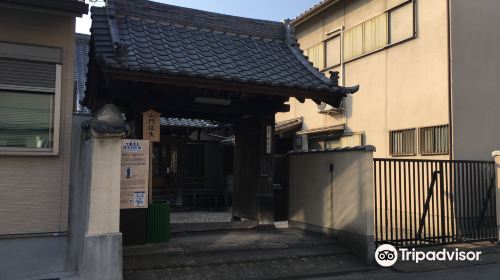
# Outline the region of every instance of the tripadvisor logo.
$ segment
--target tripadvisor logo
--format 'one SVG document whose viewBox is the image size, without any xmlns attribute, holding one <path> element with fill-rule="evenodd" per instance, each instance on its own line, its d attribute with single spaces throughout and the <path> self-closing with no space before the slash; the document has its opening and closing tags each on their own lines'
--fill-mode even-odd
<svg viewBox="0 0 500 280">
<path fill-rule="evenodd" d="M 384 245 L 379 246 L 376 251 L 375 254 L 375 259 L 377 263 L 381 266 L 385 267 L 389 267 L 395 264 L 398 258 L 398 253 L 395 247 L 391 245 L 387 244 L 382 244 Z"/>
<path fill-rule="evenodd" d="M 414 247 L 413 249 L 403 248 L 397 249 L 393 246 L 388 244 L 380 245 L 375 252 L 375 260 L 380 266 L 387 267 L 393 266 L 399 259 L 402 261 L 409 261 L 417 263 L 424 261 L 479 261 L 480 259 L 481 251 L 462 251 L 457 248 L 453 250 L 448 250 L 445 248 L 437 251 L 433 250 L 427 251 L 417 251 Z"/>
</svg>

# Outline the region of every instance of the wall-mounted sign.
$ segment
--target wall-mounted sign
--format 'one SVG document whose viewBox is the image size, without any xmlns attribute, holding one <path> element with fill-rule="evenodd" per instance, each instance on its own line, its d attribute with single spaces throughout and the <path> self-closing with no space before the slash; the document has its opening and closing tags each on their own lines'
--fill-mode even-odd
<svg viewBox="0 0 500 280">
<path fill-rule="evenodd" d="M 272 127 L 270 126 L 266 126 L 266 152 L 267 154 L 271 154 L 272 150 Z"/>
<path fill-rule="evenodd" d="M 121 184 L 120 207 L 121 209 L 144 208 L 148 208 L 149 167 L 150 163 L 150 141 L 146 140 L 140 140 L 124 139 L 122 142 L 121 171 L 120 186 Z"/>
<path fill-rule="evenodd" d="M 143 118 L 143 139 L 145 140 L 149 140 L 153 142 L 159 142 L 160 140 L 160 113 L 151 109 L 143 113 L 142 112 Z"/>
</svg>

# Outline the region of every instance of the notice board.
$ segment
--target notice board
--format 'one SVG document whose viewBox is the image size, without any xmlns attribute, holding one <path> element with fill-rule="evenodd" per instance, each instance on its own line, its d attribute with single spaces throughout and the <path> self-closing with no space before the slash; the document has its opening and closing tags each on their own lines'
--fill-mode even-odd
<svg viewBox="0 0 500 280">
<path fill-rule="evenodd" d="M 120 207 L 122 209 L 148 208 L 148 200 L 150 168 L 150 140 L 122 139 L 121 170 L 120 186 L 121 184 Z"/>
</svg>

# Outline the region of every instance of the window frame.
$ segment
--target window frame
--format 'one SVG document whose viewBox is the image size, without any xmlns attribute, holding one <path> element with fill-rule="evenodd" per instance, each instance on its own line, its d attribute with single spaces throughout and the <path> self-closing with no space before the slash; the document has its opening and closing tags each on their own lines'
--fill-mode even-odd
<svg viewBox="0 0 500 280">
<path fill-rule="evenodd" d="M 53 130 L 53 144 L 52 148 L 34 148 L 12 147 L 0 147 L 0 156 L 6 155 L 7 156 L 55 156 L 59 155 L 60 135 L 61 105 L 62 70 L 62 65 L 59 63 L 54 63 L 56 67 L 55 78 L 55 84 L 53 89 L 27 86 L 9 85 L 1 84 L 0 89 L 11 91 L 24 91 L 36 94 L 37 93 L 54 93 Z"/>
<path fill-rule="evenodd" d="M 400 157 L 417 156 L 418 152 L 418 141 L 417 128 L 408 128 L 404 129 L 401 129 L 389 130 L 389 155 L 392 157 Z M 400 132 L 407 132 L 405 131 L 409 131 L 413 132 L 413 143 L 412 147 L 413 153 L 394 153 L 393 141 L 392 140 L 393 134 Z"/>
<path fill-rule="evenodd" d="M 365 53 L 364 50 L 364 41 L 363 44 L 363 53 L 357 56 L 353 57 L 341 62 L 343 64 L 351 62 L 361 58 L 372 54 L 392 47 L 417 38 L 417 15 L 416 17 L 417 9 L 417 5 L 416 0 L 407 0 L 370 18 L 365 20 L 346 29 L 341 32 L 344 33 L 360 25 L 364 25 L 364 23 L 369 21 L 385 13 L 387 14 L 387 44 L 384 46 L 370 51 Z M 413 36 L 407 38 L 400 41 L 391 43 L 390 25 L 391 21 L 390 13 L 395 10 L 406 5 L 413 5 L 413 20 L 412 18 L 413 26 Z M 342 33 L 342 59 L 344 59 L 344 54 L 345 50 L 344 45 L 344 37 Z M 364 27 L 362 27 L 363 31 L 364 33 Z"/>
<path fill-rule="evenodd" d="M 323 63 L 325 67 L 322 70 L 330 69 L 338 67 L 342 65 L 343 63 L 343 39 L 344 41 L 343 35 L 343 31 L 339 28 L 337 31 L 323 41 L 324 47 L 324 63 Z M 340 40 L 339 45 L 340 49 L 339 50 L 339 62 L 338 64 L 330 65 L 330 67 L 327 63 L 328 57 L 327 45 L 329 41 L 336 39 L 337 38 Z"/>
<path fill-rule="evenodd" d="M 440 124 L 442 125 L 437 125 L 421 127 L 418 128 L 419 146 L 418 148 L 419 150 L 420 155 L 425 156 L 447 155 L 451 154 L 450 153 L 450 128 L 449 124 Z M 447 127 L 447 131 L 446 152 L 424 152 L 423 145 L 424 145 L 423 141 L 422 132 L 425 129 L 431 129 L 442 128 L 440 127 Z M 435 137 L 434 134 L 433 137 Z"/>
</svg>

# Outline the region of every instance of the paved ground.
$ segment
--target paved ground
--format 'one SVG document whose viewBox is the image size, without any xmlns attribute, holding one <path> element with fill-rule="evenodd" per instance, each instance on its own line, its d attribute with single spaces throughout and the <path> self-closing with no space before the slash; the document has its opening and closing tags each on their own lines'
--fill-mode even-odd
<svg viewBox="0 0 500 280">
<path fill-rule="evenodd" d="M 500 279 L 500 248 L 490 243 L 480 243 L 464 246 L 471 250 L 481 250 L 483 254 L 480 263 L 464 262 L 434 263 L 426 262 L 419 263 L 399 262 L 389 270 L 375 265 L 366 265 L 357 259 L 331 239 L 322 235 L 314 234 L 291 229 L 281 229 L 279 230 L 238 230 L 175 234 L 171 242 L 163 244 L 129 247 L 124 249 L 124 280 L 197 279 L 347 279 L 454 279 Z M 463 249 L 463 245 L 457 245 Z"/>
<path fill-rule="evenodd" d="M 466 280 L 474 279 L 489 280 L 496 280 L 500 279 L 500 264 L 496 263 L 497 264 L 481 265 L 443 270 L 422 272 L 402 273 L 388 269 L 366 272 L 353 272 L 342 275 L 313 278 L 311 279 L 320 280 L 352 280 L 356 279 L 389 280 L 407 279 L 408 280 Z"/>
</svg>

